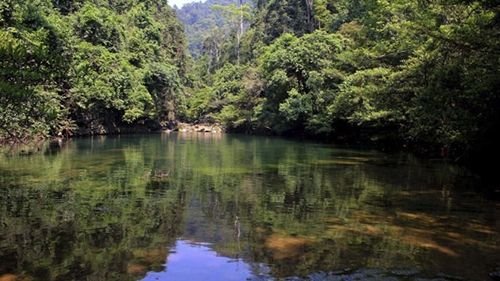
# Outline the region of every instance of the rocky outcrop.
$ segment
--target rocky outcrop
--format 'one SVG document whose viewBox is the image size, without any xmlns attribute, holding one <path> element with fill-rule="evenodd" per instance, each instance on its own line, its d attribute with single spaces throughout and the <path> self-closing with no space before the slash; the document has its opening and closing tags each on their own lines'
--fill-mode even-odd
<svg viewBox="0 0 500 281">
<path fill-rule="evenodd" d="M 169 127 L 167 126 L 163 129 L 168 130 L 184 132 L 197 132 L 216 133 L 223 132 L 225 131 L 223 127 L 216 123 L 214 124 L 202 123 L 198 124 L 194 124 L 177 122 L 174 126 Z"/>
</svg>

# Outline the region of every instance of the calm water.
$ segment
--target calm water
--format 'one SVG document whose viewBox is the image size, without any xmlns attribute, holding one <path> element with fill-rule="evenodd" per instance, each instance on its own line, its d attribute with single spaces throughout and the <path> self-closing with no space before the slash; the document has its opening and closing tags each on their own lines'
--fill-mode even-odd
<svg viewBox="0 0 500 281">
<path fill-rule="evenodd" d="M 464 170 L 438 161 L 420 160 L 409 156 L 272 138 L 203 133 L 164 133 L 148 135 L 75 139 L 61 144 L 46 144 L 30 156 L 4 151 L 0 158 L 0 280 L 269 280 L 294 276 L 313 279 L 325 272 L 332 276 L 373 272 L 393 273 L 404 272 L 438 272 L 471 280 L 489 280 L 488 272 L 500 262 L 500 205 L 473 191 L 477 180 Z"/>
</svg>

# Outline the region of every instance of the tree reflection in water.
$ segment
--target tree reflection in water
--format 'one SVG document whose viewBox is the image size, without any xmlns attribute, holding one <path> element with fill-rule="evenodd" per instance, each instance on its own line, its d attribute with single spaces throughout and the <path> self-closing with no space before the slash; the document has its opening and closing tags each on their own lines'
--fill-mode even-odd
<svg viewBox="0 0 500 281">
<path fill-rule="evenodd" d="M 63 143 L 60 150 L 23 157 L 0 155 L 0 280 L 18 279 L 35 281 L 84 280 L 175 280 L 174 275 L 198 274 L 204 281 L 213 276 L 219 280 L 258 280 L 259 276 L 278 278 L 293 276 L 306 277 L 314 272 L 367 275 L 376 271 L 395 279 L 393 272 L 419 272 L 435 270 L 476 280 L 487 280 L 489 271 L 500 263 L 500 205 L 476 192 L 477 178 L 460 168 L 446 163 L 421 160 L 409 155 L 392 154 L 271 138 L 195 133 L 165 134 L 78 139 Z M 369 272 L 361 268 L 377 269 Z M 159 173 L 168 176 L 153 177 Z"/>
</svg>

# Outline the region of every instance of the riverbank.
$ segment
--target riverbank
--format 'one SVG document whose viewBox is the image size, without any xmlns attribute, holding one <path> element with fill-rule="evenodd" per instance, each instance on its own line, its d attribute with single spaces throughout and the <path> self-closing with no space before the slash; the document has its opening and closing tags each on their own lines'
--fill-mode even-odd
<svg viewBox="0 0 500 281">
<path fill-rule="evenodd" d="M 166 131 L 200 132 L 225 132 L 225 128 L 217 123 L 187 123 L 176 121 L 157 123 L 158 122 L 149 121 L 141 122 L 133 125 L 127 124 L 115 125 L 117 124 L 93 124 L 92 122 L 80 127 L 72 133 L 74 136 L 78 136 L 85 137 L 83 136 L 106 135 L 129 134 L 146 133 L 150 133 Z"/>
</svg>

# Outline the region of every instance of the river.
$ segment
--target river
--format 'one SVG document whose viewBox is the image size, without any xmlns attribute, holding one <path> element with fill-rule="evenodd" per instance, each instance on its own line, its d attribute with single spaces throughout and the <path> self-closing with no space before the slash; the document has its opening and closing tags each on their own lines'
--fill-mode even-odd
<svg viewBox="0 0 500 281">
<path fill-rule="evenodd" d="M 207 133 L 171 132 L 157 134 L 110 136 L 65 140 L 61 143 L 46 143 L 20 153 L 3 149 L 0 163 L 0 280 L 34 281 L 103 280 L 221 280 L 398 280 L 490 280 L 490 271 L 500 265 L 500 204 L 477 192 L 480 179 L 465 169 L 440 160 L 422 159 L 403 153 L 386 153 L 374 150 L 279 138 Z"/>
</svg>

